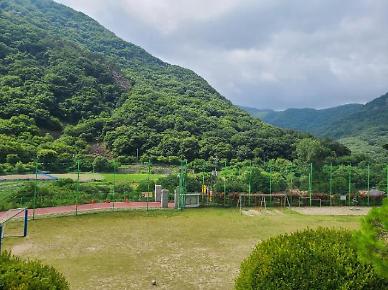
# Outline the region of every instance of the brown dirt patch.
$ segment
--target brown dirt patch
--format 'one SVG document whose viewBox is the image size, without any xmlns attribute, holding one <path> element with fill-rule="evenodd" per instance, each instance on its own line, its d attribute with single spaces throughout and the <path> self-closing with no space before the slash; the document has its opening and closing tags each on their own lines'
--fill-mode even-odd
<svg viewBox="0 0 388 290">
<path fill-rule="evenodd" d="M 331 215 L 335 216 L 342 215 L 352 215 L 357 216 L 366 215 L 372 207 L 293 207 L 291 209 L 301 214 L 306 215 Z"/>
</svg>

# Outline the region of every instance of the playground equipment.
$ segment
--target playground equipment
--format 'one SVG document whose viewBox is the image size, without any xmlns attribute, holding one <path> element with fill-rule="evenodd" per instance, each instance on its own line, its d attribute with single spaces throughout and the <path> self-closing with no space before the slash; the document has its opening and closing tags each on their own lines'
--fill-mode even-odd
<svg viewBox="0 0 388 290">
<path fill-rule="evenodd" d="M 290 207 L 290 203 L 288 197 L 286 193 L 279 193 L 265 194 L 261 193 L 249 194 L 239 193 L 238 205 L 240 209 L 240 212 L 242 212 L 243 208 L 250 207 L 263 208 L 267 209 L 267 204 L 270 204 L 271 206 L 276 205 L 280 207 Z M 248 200 L 248 205 L 247 203 Z"/>
<path fill-rule="evenodd" d="M 9 210 L 0 216 L 0 253 L 2 249 L 2 241 L 6 235 L 5 232 L 5 228 L 6 224 L 13 220 L 14 221 L 17 219 L 23 219 L 23 230 L 21 234 L 18 234 L 14 236 L 19 236 L 26 237 L 28 232 L 28 209 L 26 208 L 20 208 L 16 209 L 13 209 Z"/>
</svg>

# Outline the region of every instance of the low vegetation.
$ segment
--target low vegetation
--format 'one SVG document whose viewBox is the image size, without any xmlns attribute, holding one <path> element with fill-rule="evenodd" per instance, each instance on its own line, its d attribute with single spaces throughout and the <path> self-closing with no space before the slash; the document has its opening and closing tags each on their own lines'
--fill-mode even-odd
<svg viewBox="0 0 388 290">
<path fill-rule="evenodd" d="M 7 252 L 0 253 L 0 289 L 19 290 L 23 289 L 50 290 L 65 290 L 69 289 L 69 285 L 63 275 L 50 266 L 46 266 L 35 260 L 26 261 L 14 256 Z"/>
<path fill-rule="evenodd" d="M 366 218 L 363 219 L 361 225 L 361 230 L 355 234 L 355 244 L 356 244 L 361 257 L 364 262 L 372 264 L 377 272 L 388 280 L 388 198 L 386 198 L 382 207 L 372 209 Z"/>
<path fill-rule="evenodd" d="M 371 265 L 365 265 L 359 262 L 356 250 L 352 243 L 352 235 L 349 231 L 320 228 L 315 230 L 311 229 L 271 238 L 258 244 L 251 255 L 242 263 L 239 277 L 236 281 L 236 289 L 246 290 L 253 289 L 318 289 L 322 290 L 341 289 L 355 290 L 360 289 L 385 289 L 388 285 L 388 281 L 378 276 Z"/>
</svg>

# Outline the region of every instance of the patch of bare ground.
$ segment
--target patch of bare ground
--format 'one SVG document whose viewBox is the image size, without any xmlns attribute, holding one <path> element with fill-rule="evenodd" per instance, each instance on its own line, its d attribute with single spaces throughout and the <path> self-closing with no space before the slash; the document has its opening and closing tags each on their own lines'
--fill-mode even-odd
<svg viewBox="0 0 388 290">
<path fill-rule="evenodd" d="M 356 216 L 365 215 L 368 213 L 371 208 L 372 207 L 293 207 L 292 210 L 304 215 L 328 215 L 339 216 L 344 215 L 342 216 L 352 215 Z"/>
</svg>

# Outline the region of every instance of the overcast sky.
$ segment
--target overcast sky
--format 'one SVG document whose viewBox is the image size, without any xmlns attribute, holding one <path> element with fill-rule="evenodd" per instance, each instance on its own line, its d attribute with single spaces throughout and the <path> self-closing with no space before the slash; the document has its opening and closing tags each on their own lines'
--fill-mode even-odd
<svg viewBox="0 0 388 290">
<path fill-rule="evenodd" d="M 292 107 L 311 107 L 320 108 L 349 103 L 360 102 L 364 103 L 388 91 L 388 0 L 380 0 L 199 0 L 56 0 L 92 17 L 120 37 L 142 47 L 155 56 L 167 62 L 189 68 L 203 77 L 222 94 L 236 104 L 262 108 L 282 109 Z"/>
</svg>

